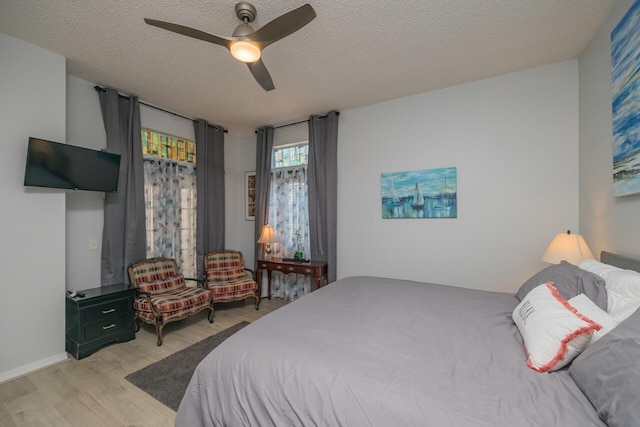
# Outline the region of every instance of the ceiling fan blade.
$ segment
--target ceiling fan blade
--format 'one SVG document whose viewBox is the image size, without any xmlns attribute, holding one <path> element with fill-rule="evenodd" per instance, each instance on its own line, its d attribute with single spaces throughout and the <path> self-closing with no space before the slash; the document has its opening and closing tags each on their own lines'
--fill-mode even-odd
<svg viewBox="0 0 640 427">
<path fill-rule="evenodd" d="M 302 28 L 310 22 L 317 16 L 311 4 L 306 4 L 298 8 L 284 14 L 266 24 L 248 36 L 248 39 L 259 44 L 261 49 L 265 48 L 272 43 L 285 37 L 293 33 Z"/>
<path fill-rule="evenodd" d="M 252 74 L 256 80 L 262 87 L 266 91 L 270 91 L 275 89 L 273 82 L 269 73 L 261 58 L 259 60 L 252 63 L 247 63 L 248 66 Z"/>
<path fill-rule="evenodd" d="M 184 26 L 177 24 L 152 19 L 144 18 L 144 21 L 148 24 L 154 26 L 180 34 L 190 37 L 205 41 L 225 47 L 229 50 L 232 40 L 230 39 L 213 35 L 193 28 Z"/>
</svg>

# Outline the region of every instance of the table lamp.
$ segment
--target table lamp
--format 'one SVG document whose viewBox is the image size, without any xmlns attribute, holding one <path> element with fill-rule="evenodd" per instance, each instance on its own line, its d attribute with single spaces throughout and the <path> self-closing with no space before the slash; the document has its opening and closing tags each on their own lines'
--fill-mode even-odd
<svg viewBox="0 0 640 427">
<path fill-rule="evenodd" d="M 566 233 L 560 233 L 555 236 L 541 257 L 541 261 L 552 264 L 558 264 L 563 260 L 575 265 L 586 259 L 594 259 L 593 254 L 583 238 L 580 234 L 572 234 L 569 229 Z"/>
<path fill-rule="evenodd" d="M 271 244 L 279 241 L 272 226 L 268 224 L 265 224 L 262 229 L 261 234 L 257 242 L 265 245 L 265 256 L 267 259 L 271 258 L 271 250 L 272 252 Z"/>
</svg>

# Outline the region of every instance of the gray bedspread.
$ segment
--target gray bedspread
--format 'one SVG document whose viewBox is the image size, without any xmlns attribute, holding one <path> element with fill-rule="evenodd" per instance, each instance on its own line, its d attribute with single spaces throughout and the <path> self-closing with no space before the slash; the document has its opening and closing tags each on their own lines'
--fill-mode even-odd
<svg viewBox="0 0 640 427">
<path fill-rule="evenodd" d="M 350 277 L 322 288 L 262 318 L 233 335 L 206 357 L 196 369 L 176 416 L 176 426 L 507 426 L 604 426 L 592 406 L 564 369 L 554 373 L 538 373 L 528 368 L 521 337 L 510 316 L 519 301 L 512 295 L 407 281 L 369 277 Z"/>
</svg>

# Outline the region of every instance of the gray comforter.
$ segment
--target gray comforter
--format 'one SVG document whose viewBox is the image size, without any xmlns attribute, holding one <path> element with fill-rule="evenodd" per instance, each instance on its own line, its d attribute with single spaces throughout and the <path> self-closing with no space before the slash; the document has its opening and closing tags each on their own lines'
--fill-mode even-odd
<svg viewBox="0 0 640 427">
<path fill-rule="evenodd" d="M 528 368 L 521 337 L 510 316 L 519 301 L 512 295 L 422 283 L 370 277 L 351 277 L 322 288 L 262 318 L 233 335 L 204 359 L 194 373 L 176 416 L 176 426 L 506 426 L 604 426 L 592 406 L 564 369 L 553 373 L 538 373 Z"/>
</svg>

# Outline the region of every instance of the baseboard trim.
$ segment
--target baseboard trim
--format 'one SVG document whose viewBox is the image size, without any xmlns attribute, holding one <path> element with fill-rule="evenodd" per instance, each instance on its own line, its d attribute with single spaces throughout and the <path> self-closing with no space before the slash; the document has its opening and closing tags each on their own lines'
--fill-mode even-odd
<svg viewBox="0 0 640 427">
<path fill-rule="evenodd" d="M 66 352 L 60 353 L 38 361 L 30 363 L 8 371 L 0 373 L 0 384 L 5 382 L 10 381 L 33 372 L 67 360 L 68 360 L 68 356 Z"/>
</svg>

